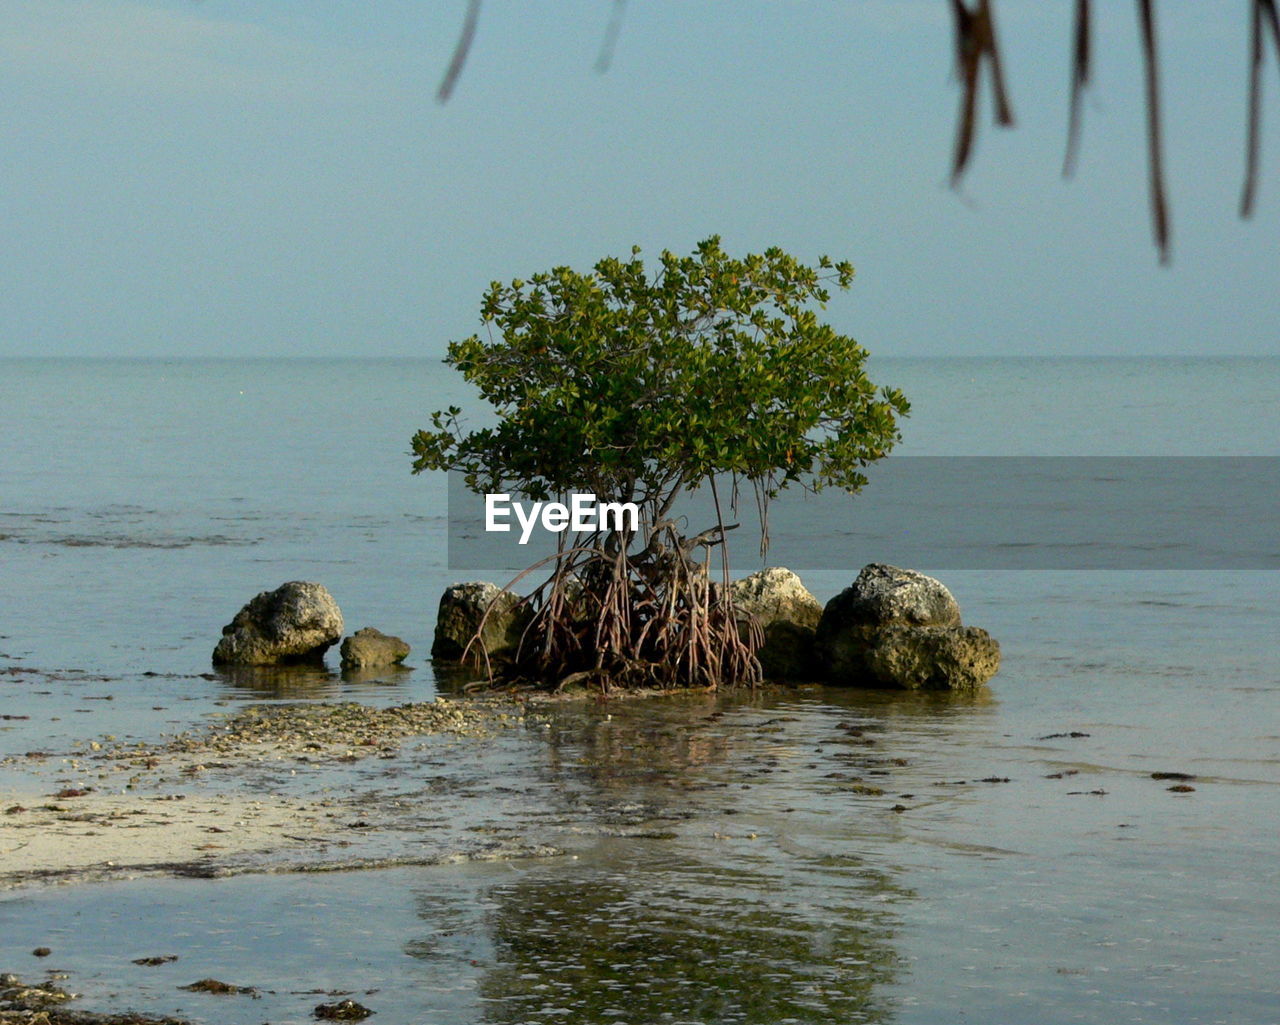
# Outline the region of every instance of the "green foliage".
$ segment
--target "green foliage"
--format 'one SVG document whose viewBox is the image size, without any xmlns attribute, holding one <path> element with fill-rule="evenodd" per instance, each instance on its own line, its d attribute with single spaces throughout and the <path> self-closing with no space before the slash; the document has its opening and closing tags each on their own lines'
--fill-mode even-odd
<svg viewBox="0 0 1280 1025">
<path fill-rule="evenodd" d="M 630 260 L 604 259 L 585 275 L 565 267 L 488 288 L 481 308 L 487 332 L 450 345 L 446 362 L 460 370 L 497 413 L 497 426 L 465 432 L 457 406 L 432 414 L 432 426 L 413 437 L 414 470 L 459 470 L 475 492 L 516 492 L 532 500 L 587 490 L 603 501 L 634 502 L 642 509 L 638 535 L 603 532 L 562 547 L 550 578 L 527 598 L 536 615 L 516 660 L 520 673 L 554 684 L 587 679 L 631 685 L 705 685 L 755 681 L 761 672 L 754 655 L 760 631 L 738 623 L 729 592 L 727 554 L 722 585 L 712 584 L 707 569 L 709 550 L 725 541 L 724 518 L 703 532 L 687 537 L 670 514 L 679 494 L 727 477 L 755 488 L 763 523 L 769 501 L 790 484 L 817 490 L 831 485 L 854 493 L 866 482 L 860 468 L 885 455 L 900 436 L 896 418 L 909 410 L 899 390 L 875 387 L 864 372 L 865 349 L 817 318 L 832 285 L 847 290 L 854 274 L 851 265 L 823 257 L 811 268 L 776 248 L 740 259 L 730 258 L 712 236 L 685 258 L 664 251 L 652 277 L 633 248 Z"/>
<path fill-rule="evenodd" d="M 664 251 L 658 273 L 649 278 L 635 248 L 630 260 L 603 259 L 586 275 L 564 267 L 505 285 L 494 282 L 484 297 L 482 316 L 491 333 L 450 344 L 447 362 L 459 369 L 500 416 L 497 427 L 462 434 L 456 407 L 432 415 L 432 428 L 413 438 L 414 470 L 460 469 L 476 491 L 514 490 L 535 499 L 577 488 L 619 501 L 651 501 L 726 472 L 763 485 L 770 492 L 792 483 L 857 490 L 866 480 L 857 469 L 884 455 L 899 437 L 895 418 L 909 409 L 900 391 L 875 388 L 864 372 L 865 349 L 819 320 L 810 307 L 827 303 L 831 284 L 847 289 L 853 277 L 852 266 L 823 258 L 811 269 L 776 248 L 740 259 L 729 258 L 713 236 L 685 258 Z"/>
</svg>

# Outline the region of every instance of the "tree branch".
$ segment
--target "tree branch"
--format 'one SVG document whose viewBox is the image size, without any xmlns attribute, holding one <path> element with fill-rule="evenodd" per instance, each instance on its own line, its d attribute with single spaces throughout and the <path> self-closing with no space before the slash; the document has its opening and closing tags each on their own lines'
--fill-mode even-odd
<svg viewBox="0 0 1280 1025">
<path fill-rule="evenodd" d="M 1149 165 L 1150 169 L 1149 178 L 1153 231 L 1160 262 L 1167 265 L 1170 260 L 1169 222 L 1163 168 L 1158 68 L 1158 52 L 1154 20 L 1154 0 L 1138 0 L 1138 10 L 1141 29 L 1145 72 Z"/>
<path fill-rule="evenodd" d="M 447 102 L 462 71 L 474 39 L 479 15 L 481 0 L 470 0 L 464 23 L 449 65 L 437 92 L 437 100 L 441 103 Z"/>
<path fill-rule="evenodd" d="M 1082 95 L 1091 78 L 1091 21 L 1090 0 L 1076 0 L 1074 29 L 1073 34 L 1071 87 L 1067 144 L 1062 173 L 1064 177 L 1071 177 L 1075 170 L 1080 135 Z"/>
</svg>

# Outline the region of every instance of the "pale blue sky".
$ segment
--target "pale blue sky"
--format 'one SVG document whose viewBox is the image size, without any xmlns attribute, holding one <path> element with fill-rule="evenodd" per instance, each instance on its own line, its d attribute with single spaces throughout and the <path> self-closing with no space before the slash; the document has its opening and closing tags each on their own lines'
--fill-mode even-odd
<svg viewBox="0 0 1280 1025">
<path fill-rule="evenodd" d="M 1136 18 L 1131 2 L 1099 5 L 1098 59 L 1076 179 L 1059 178 L 1066 122 L 1070 4 L 1065 0 L 999 0 L 997 10 L 1018 126 L 1009 133 L 985 127 L 962 193 L 946 187 L 958 90 L 951 75 L 950 26 L 945 0 L 791 2 L 630 0 L 611 72 L 591 70 L 609 16 L 609 0 L 486 0 L 472 56 L 449 105 L 433 100 L 465 11 L 464 0 L 0 0 L 0 355 L 441 355 L 447 340 L 471 333 L 486 283 L 566 263 L 580 267 L 632 246 L 683 251 L 714 232 L 735 252 L 779 244 L 803 258 L 848 257 L 859 270 L 854 290 L 833 302 L 829 317 L 877 354 L 1280 353 L 1280 73 L 1268 55 L 1260 207 L 1253 223 L 1235 217 L 1243 165 L 1247 32 L 1245 3 L 1171 0 L 1158 4 L 1175 249 L 1173 268 L 1159 268 L 1150 240 Z"/>
</svg>

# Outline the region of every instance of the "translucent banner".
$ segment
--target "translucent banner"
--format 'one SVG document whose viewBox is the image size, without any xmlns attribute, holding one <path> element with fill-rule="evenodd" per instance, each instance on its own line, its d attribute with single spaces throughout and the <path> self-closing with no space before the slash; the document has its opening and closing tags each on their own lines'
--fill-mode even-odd
<svg viewBox="0 0 1280 1025">
<path fill-rule="evenodd" d="M 873 561 L 927 569 L 1098 569 L 1280 569 L 1280 457 L 890 457 L 864 471 L 870 482 L 856 497 L 829 489 L 817 495 L 785 490 L 770 506 L 768 563 L 797 570 L 859 567 Z M 564 495 L 565 515 L 509 494 L 507 502 L 491 501 L 469 491 L 459 474 L 449 475 L 449 568 L 518 571 L 554 554 L 558 540 L 572 547 L 574 502 Z M 754 498 L 745 489 L 736 512 L 725 509 L 727 522 L 741 525 L 728 535 L 732 563 L 746 571 L 759 566 L 759 529 Z M 686 496 L 676 510 L 691 537 L 716 522 L 708 487 Z M 578 525 L 585 524 L 586 501 L 577 501 Z M 727 505 L 729 487 L 720 486 L 721 503 Z M 600 504 L 615 496 L 595 496 Z"/>
</svg>

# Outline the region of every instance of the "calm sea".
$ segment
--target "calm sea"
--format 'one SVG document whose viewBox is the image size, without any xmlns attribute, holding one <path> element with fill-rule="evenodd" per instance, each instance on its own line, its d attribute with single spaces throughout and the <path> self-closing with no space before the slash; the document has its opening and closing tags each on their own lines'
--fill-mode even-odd
<svg viewBox="0 0 1280 1025">
<path fill-rule="evenodd" d="M 139 937 L 180 936 L 185 963 L 214 963 L 236 982 L 270 962 L 272 977 L 380 991 L 368 1001 L 386 1022 L 1280 1022 L 1280 832 L 1280 573 L 1264 571 L 940 571 L 970 622 L 1000 639 L 1005 660 L 986 700 L 962 704 L 818 690 L 724 703 L 722 718 L 694 724 L 674 708 L 611 709 L 612 741 L 601 748 L 602 711 L 564 711 L 562 727 L 527 741 L 529 770 L 582 794 L 671 806 L 674 782 L 636 765 L 674 764 L 721 796 L 693 801 L 669 837 L 609 837 L 582 844 L 577 862 L 420 869 L 307 878 L 248 877 L 209 883 L 143 881 L 8 897 L 0 903 L 0 971 L 23 969 L 32 947 L 58 935 L 81 991 L 159 1012 L 175 1008 L 172 986 L 152 985 L 115 999 L 126 970 L 112 962 L 113 931 L 124 918 Z M 438 594 L 459 576 L 447 569 L 445 481 L 409 475 L 409 438 L 435 408 L 473 401 L 454 373 L 430 360 L 0 360 L 0 663 L 108 681 L 112 698 L 85 711 L 84 688 L 1 686 L 2 710 L 31 717 L 0 726 L 0 753 L 51 747 L 100 732 L 151 739 L 172 728 L 175 703 L 192 722 L 214 708 L 275 696 L 228 676 L 200 679 L 222 626 L 254 593 L 297 578 L 324 582 L 342 607 L 349 631 L 371 625 L 409 640 L 415 671 L 390 683 L 323 678 L 308 693 L 391 703 L 435 694 L 428 653 Z M 923 456 L 1280 456 L 1280 358 L 1156 359 L 879 359 L 872 378 L 901 387 L 914 404 L 901 454 Z M 185 1013 L 211 1021 L 308 1021 L 307 998 L 269 997 L 266 1002 L 182 1003 Z M 854 753 L 840 746 L 851 721 L 878 737 L 879 797 L 838 785 Z M 821 600 L 833 596 L 877 551 L 803 576 Z M 1195 792 L 1172 794 L 1151 772 L 1194 773 Z"/>
</svg>

